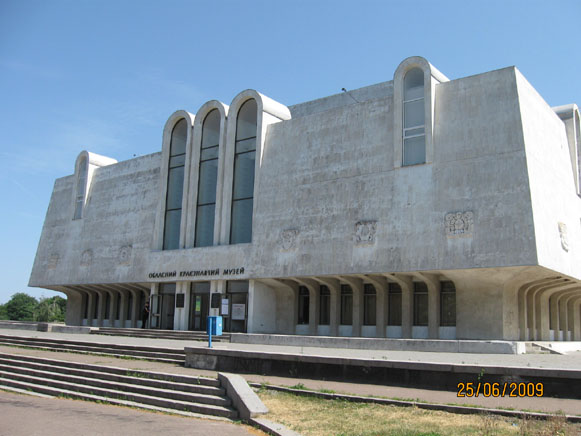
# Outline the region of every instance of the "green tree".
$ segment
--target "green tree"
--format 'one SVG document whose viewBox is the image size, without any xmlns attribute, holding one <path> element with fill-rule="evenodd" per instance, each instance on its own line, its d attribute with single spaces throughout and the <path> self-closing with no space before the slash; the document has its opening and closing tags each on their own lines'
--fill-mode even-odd
<svg viewBox="0 0 581 436">
<path fill-rule="evenodd" d="M 5 305 L 0 305 L 0 320 L 8 320 L 8 314 L 7 316 Z"/>
<path fill-rule="evenodd" d="M 4 306 L 8 320 L 31 321 L 34 319 L 34 312 L 39 302 L 34 297 L 30 296 L 25 293 L 20 292 L 12 295 L 10 299 Z"/>
<path fill-rule="evenodd" d="M 50 298 L 42 298 L 38 304 L 35 311 L 35 320 L 41 322 L 64 322 L 66 310 L 66 299 L 59 296 L 55 296 Z"/>
</svg>

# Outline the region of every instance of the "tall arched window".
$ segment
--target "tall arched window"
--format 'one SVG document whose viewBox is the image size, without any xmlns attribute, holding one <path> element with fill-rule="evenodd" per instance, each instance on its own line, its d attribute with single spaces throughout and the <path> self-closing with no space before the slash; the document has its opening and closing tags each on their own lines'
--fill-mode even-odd
<svg viewBox="0 0 581 436">
<path fill-rule="evenodd" d="M 424 72 L 419 68 L 413 68 L 406 73 L 404 80 L 403 127 L 403 166 L 412 165 L 425 163 L 426 159 L 425 126 L 424 84 Z"/>
<path fill-rule="evenodd" d="M 86 157 L 81 160 L 79 164 L 77 180 L 77 188 L 75 200 L 75 210 L 73 219 L 82 219 L 83 208 L 85 200 L 86 188 L 87 183 L 88 165 L 87 159 Z"/>
<path fill-rule="evenodd" d="M 196 224 L 194 247 L 201 247 L 213 245 L 215 209 L 216 201 L 216 193 L 218 166 L 218 159 L 220 128 L 220 113 L 216 108 L 208 113 L 203 122 L 199 172 Z"/>
<path fill-rule="evenodd" d="M 253 98 L 243 104 L 238 113 L 236 128 L 236 132 L 233 185 L 230 239 L 230 244 L 252 242 L 252 224 L 256 145 L 257 125 L 257 103 Z"/>
<path fill-rule="evenodd" d="M 174 127 L 171 135 L 169 165 L 168 173 L 164 227 L 163 249 L 167 250 L 179 248 L 180 231 L 184 177 L 184 171 L 187 135 L 188 129 L 187 123 L 185 119 L 181 119 Z"/>
</svg>

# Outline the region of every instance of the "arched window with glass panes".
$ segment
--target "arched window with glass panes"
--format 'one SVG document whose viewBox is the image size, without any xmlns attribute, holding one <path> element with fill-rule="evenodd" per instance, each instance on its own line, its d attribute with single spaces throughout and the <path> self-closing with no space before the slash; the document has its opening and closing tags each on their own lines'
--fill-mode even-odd
<svg viewBox="0 0 581 436">
<path fill-rule="evenodd" d="M 163 250 L 179 249 L 181 217 L 182 211 L 182 202 L 184 179 L 184 173 L 188 127 L 187 121 L 182 117 L 175 125 L 171 134 L 167 184 L 166 201 L 164 223 Z"/>
<path fill-rule="evenodd" d="M 424 86 L 424 73 L 421 69 L 416 67 L 407 72 L 404 79 L 403 106 L 403 165 L 406 166 L 426 163 L 425 117 Z"/>
<path fill-rule="evenodd" d="M 257 103 L 253 98 L 245 102 L 240 108 L 237 115 L 233 180 L 230 238 L 231 244 L 252 242 L 252 223 L 256 148 L 257 126 Z"/>
<path fill-rule="evenodd" d="M 220 129 L 221 118 L 220 113 L 217 109 L 213 109 L 206 116 L 202 125 L 202 135 L 200 157 L 198 187 L 198 193 L 196 215 L 196 222 L 194 246 L 199 247 L 212 246 L 214 243 L 214 232 L 217 182 Z"/>
</svg>

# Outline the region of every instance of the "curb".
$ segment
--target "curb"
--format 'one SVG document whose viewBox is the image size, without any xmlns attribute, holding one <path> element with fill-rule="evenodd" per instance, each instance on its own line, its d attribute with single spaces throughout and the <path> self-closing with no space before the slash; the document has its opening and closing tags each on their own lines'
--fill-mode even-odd
<svg viewBox="0 0 581 436">
<path fill-rule="evenodd" d="M 250 424 L 274 436 L 301 436 L 300 434 L 289 429 L 282 425 L 266 419 L 260 418 L 253 418 L 248 420 Z"/>
<path fill-rule="evenodd" d="M 270 385 L 265 385 L 258 383 L 248 383 L 251 387 L 260 389 L 261 388 L 303 396 L 314 397 L 330 400 L 339 399 L 352 402 L 370 403 L 386 405 L 391 405 L 403 407 L 416 407 L 422 409 L 433 410 L 437 410 L 460 414 L 489 414 L 515 418 L 522 418 L 542 420 L 546 420 L 554 416 L 553 414 L 538 412 L 532 412 L 476 407 L 468 407 L 464 406 L 429 403 L 379 398 L 375 397 L 364 397 L 352 395 L 324 393 L 310 390 L 302 390 Z M 569 415 L 563 415 L 568 422 L 575 423 L 581 423 L 581 416 Z"/>
</svg>

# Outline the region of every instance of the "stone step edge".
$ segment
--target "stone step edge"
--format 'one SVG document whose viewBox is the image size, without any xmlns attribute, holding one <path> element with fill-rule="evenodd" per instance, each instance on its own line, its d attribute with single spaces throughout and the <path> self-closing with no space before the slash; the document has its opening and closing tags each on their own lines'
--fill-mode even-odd
<svg viewBox="0 0 581 436">
<path fill-rule="evenodd" d="M 7 358 L 0 354 L 0 366 L 5 367 L 13 367 L 17 366 L 21 369 L 40 371 L 47 371 L 51 373 L 70 375 L 92 379 L 105 380 L 109 382 L 135 384 L 162 389 L 172 389 L 178 391 L 190 393 L 195 393 L 224 396 L 224 389 L 213 384 L 197 383 L 183 383 L 171 380 L 166 380 L 139 375 L 137 372 L 127 369 L 124 374 L 104 371 L 99 371 L 71 366 L 63 366 L 51 363 L 43 363 L 25 360 Z M 196 392 L 196 390 L 203 391 L 208 392 Z"/>
<path fill-rule="evenodd" d="M 29 381 L 15 380 L 10 378 L 2 377 L 2 371 L 0 371 L 0 384 L 24 384 L 37 388 L 43 393 L 42 389 L 48 389 L 85 395 L 101 396 L 121 401 L 121 398 L 116 398 L 116 396 L 130 396 L 134 398 L 141 398 L 146 401 L 154 402 L 154 404 L 132 400 L 122 400 L 123 401 L 130 401 L 142 404 L 154 405 L 158 407 L 174 408 L 170 407 L 156 405 L 155 402 L 162 403 L 171 403 L 176 405 L 176 407 L 194 407 L 203 410 L 215 412 L 219 416 L 226 414 L 232 416 L 238 412 L 232 408 L 223 406 L 176 400 L 155 397 L 142 394 L 130 393 L 90 386 L 90 387 L 74 383 L 70 383 L 52 380 L 46 380 L 38 377 L 30 376 L 22 376 L 19 378 L 24 378 Z M 82 392 L 83 389 L 89 389 L 94 390 L 109 393 L 114 396 L 108 397 L 104 394 L 98 395 L 91 393 Z M 50 382 L 54 385 L 68 386 L 68 388 L 46 385 L 45 382 Z M 77 388 L 81 391 L 71 390 Z M 197 414 L 202 412 L 193 412 Z M 177 408 L 174 410 L 181 410 Z"/>
<path fill-rule="evenodd" d="M 41 387 L 46 391 L 54 391 L 54 394 L 49 394 L 36 392 L 25 389 L 21 389 L 9 386 L 3 385 L 0 378 L 0 390 L 4 390 L 14 392 L 45 398 L 56 399 L 67 399 L 61 395 L 64 394 L 74 400 L 90 401 L 141 409 L 147 410 L 151 412 L 156 412 L 202 419 L 207 419 L 225 422 L 232 422 L 232 419 L 214 415 L 209 415 L 198 413 L 177 410 L 123 400 L 80 393 L 72 391 L 59 390 L 47 387 Z M 20 383 L 23 385 L 29 385 L 26 383 Z"/>
<path fill-rule="evenodd" d="M 192 376 L 159 372 L 141 370 L 102 365 L 98 365 L 53 359 L 22 355 L 4 353 L 0 352 L 0 357 L 5 356 L 14 360 L 20 361 L 31 362 L 50 365 L 55 364 L 58 366 L 92 370 L 98 372 L 104 372 L 117 375 L 125 375 L 128 371 L 154 380 L 172 381 L 167 378 L 171 378 L 180 383 L 197 385 L 201 382 L 207 386 L 216 387 L 220 387 L 219 381 L 213 378 L 198 376 Z"/>
<path fill-rule="evenodd" d="M 0 337 L 0 343 L 30 344 L 30 346 L 47 345 L 45 346 L 73 347 L 108 350 L 123 351 L 127 351 L 139 353 L 145 353 L 162 354 L 173 357 L 181 357 L 186 354 L 183 350 L 168 348 L 162 348 L 146 347 L 118 344 L 110 344 L 86 342 L 87 343 L 75 343 L 71 341 L 46 340 L 40 341 L 34 340 L 27 338 L 8 338 Z"/>
<path fill-rule="evenodd" d="M 159 362 L 163 363 L 182 364 L 185 362 L 180 359 L 170 359 L 158 357 L 146 356 L 140 356 L 129 354 L 117 354 L 103 350 L 94 350 L 88 351 L 84 350 L 72 349 L 54 346 L 32 345 L 22 344 L 4 343 L 0 340 L 0 345 L 7 346 L 11 346 L 34 349 L 61 352 L 66 352 L 82 354 L 102 355 L 120 358 L 125 358 L 129 357 L 140 360 L 146 360 Z"/>
<path fill-rule="evenodd" d="M 30 377 L 62 383 L 89 387 L 127 393 L 142 395 L 178 401 L 225 406 L 231 406 L 231 400 L 224 395 L 217 395 L 192 392 L 140 385 L 136 383 L 133 384 L 110 381 L 97 378 L 85 377 L 44 370 L 25 368 L 17 368 L 0 364 L 0 376 L 7 373 L 22 377 Z"/>
<path fill-rule="evenodd" d="M 352 402 L 371 403 L 407 407 L 416 407 L 422 409 L 433 410 L 437 410 L 460 414 L 490 414 L 514 418 L 521 418 L 547 420 L 554 416 L 554 414 L 539 412 L 534 412 L 477 407 L 471 407 L 455 405 L 398 400 L 374 397 L 364 397 L 353 395 L 330 393 L 325 393 L 311 390 L 295 389 L 279 386 L 250 382 L 248 383 L 252 388 L 259 389 L 267 389 L 282 392 L 291 393 L 296 395 L 314 397 L 331 400 L 335 399 L 339 399 Z M 573 423 L 581 423 L 581 416 L 577 415 L 563 415 L 566 420 Z"/>
</svg>

